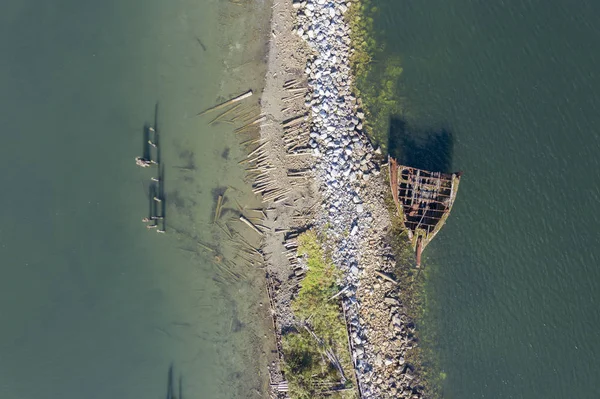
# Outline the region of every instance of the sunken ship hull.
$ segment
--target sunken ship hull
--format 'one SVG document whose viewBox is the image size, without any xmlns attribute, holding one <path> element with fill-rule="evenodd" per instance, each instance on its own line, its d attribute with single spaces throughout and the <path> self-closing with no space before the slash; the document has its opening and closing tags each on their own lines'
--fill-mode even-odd
<svg viewBox="0 0 600 399">
<path fill-rule="evenodd" d="M 408 236 L 415 251 L 417 267 L 421 264 L 421 254 L 423 250 L 431 241 L 443 226 L 453 206 L 459 186 L 461 174 L 460 172 L 450 174 L 439 172 L 433 172 L 398 164 L 394 158 L 389 157 L 389 166 L 390 182 L 393 198 L 399 213 L 408 232 Z"/>
</svg>

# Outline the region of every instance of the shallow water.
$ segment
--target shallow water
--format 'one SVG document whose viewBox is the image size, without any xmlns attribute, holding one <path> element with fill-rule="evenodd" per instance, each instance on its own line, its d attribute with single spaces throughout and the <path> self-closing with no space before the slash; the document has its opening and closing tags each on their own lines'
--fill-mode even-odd
<svg viewBox="0 0 600 399">
<path fill-rule="evenodd" d="M 444 398 L 532 398 L 599 397 L 600 387 L 594 378 L 600 371 L 600 281 L 597 215 L 600 211 L 598 162 L 600 113 L 600 80 L 597 72 L 600 2 L 579 0 L 484 2 L 465 0 L 416 2 L 383 0 L 376 25 L 384 31 L 387 52 L 402 56 L 404 71 L 398 90 L 404 95 L 408 133 L 449 131 L 454 141 L 445 155 L 451 158 L 452 169 L 465 172 L 456 204 L 446 226 L 425 252 L 426 262 L 433 272 L 430 310 L 435 317 L 441 366 L 447 377 L 444 387 Z"/>
<path fill-rule="evenodd" d="M 264 76 L 264 40 L 268 31 L 269 2 L 255 2 L 239 5 L 224 1 L 111 0 L 102 2 L 10 0 L 4 3 L 0 21 L 4 33 L 0 39 L 0 121 L 3 127 L 0 163 L 3 192 L 0 201 L 0 325 L 0 396 L 18 398 L 160 398 L 167 394 L 169 366 L 173 366 L 173 379 L 187 397 L 216 398 L 257 397 L 265 388 L 264 336 L 268 320 L 259 305 L 264 294 L 260 270 L 242 265 L 221 229 L 213 224 L 216 196 L 228 188 L 221 221 L 251 240 L 252 233 L 231 219 L 240 206 L 256 206 L 237 163 L 244 154 L 230 125 L 207 125 L 215 115 L 195 119 L 197 112 L 249 89 L 260 90 Z M 153 124 L 157 116 L 164 177 L 167 235 L 145 229 L 140 219 L 148 215 L 150 178 L 158 172 L 135 167 L 134 157 L 142 155 L 144 124 Z M 234 261 L 237 280 L 221 268 L 220 263 Z M 199 246 L 198 241 L 214 249 L 212 253 Z"/>
</svg>

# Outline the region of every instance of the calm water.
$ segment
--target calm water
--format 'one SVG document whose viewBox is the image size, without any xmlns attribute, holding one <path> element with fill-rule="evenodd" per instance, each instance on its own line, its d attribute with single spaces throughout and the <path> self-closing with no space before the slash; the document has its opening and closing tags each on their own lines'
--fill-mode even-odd
<svg viewBox="0 0 600 399">
<path fill-rule="evenodd" d="M 259 271 L 242 265 L 234 268 L 241 278 L 235 282 L 215 264 L 224 261 L 237 262 L 221 230 L 212 224 L 216 196 L 229 185 L 221 222 L 244 234 L 250 233 L 229 219 L 237 201 L 244 206 L 253 206 L 237 162 L 243 155 L 230 125 L 207 126 L 211 118 L 192 118 L 200 110 L 251 88 L 260 90 L 269 7 L 266 1 L 242 5 L 213 0 L 110 0 L 102 2 L 10 0 L 2 2 L 0 17 L 0 123 L 2 127 L 0 153 L 2 193 L 0 207 L 0 397 L 24 399 L 117 398 L 164 398 L 167 392 L 169 366 L 174 365 L 173 380 L 187 398 L 255 398 L 265 389 L 264 315 L 258 305 L 264 294 Z M 157 171 L 135 167 L 134 157 L 142 154 L 144 124 L 154 123 L 157 102 L 166 198 L 167 235 L 145 229 L 140 219 L 148 215 L 149 180 Z M 214 254 L 201 249 L 198 241 L 214 248 Z"/>
<path fill-rule="evenodd" d="M 427 262 L 434 271 L 432 312 L 437 317 L 438 347 L 446 377 L 445 398 L 600 398 L 600 308 L 600 230 L 597 223 L 600 212 L 600 75 L 597 70 L 600 59 L 600 1 L 542 0 L 490 2 L 470 0 L 450 0 L 408 1 L 382 0 L 378 23 L 385 31 L 387 51 L 403 56 L 404 73 L 399 89 L 406 100 L 406 120 L 413 130 L 448 130 L 455 139 L 451 153 L 453 169 L 465 171 L 457 203 L 446 227 L 426 252 Z"/>
</svg>

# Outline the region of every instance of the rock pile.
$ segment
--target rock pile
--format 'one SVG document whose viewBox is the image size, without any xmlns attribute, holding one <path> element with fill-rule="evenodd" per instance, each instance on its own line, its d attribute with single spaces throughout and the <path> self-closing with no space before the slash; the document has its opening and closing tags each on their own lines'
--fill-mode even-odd
<svg viewBox="0 0 600 399">
<path fill-rule="evenodd" d="M 315 170 L 324 200 L 318 223 L 321 227 L 327 226 L 333 260 L 345 273 L 344 307 L 349 325 L 354 362 L 362 398 L 396 397 L 421 398 L 411 367 L 404 361 L 404 354 L 412 345 L 412 326 L 403 319 L 403 312 L 394 284 L 374 274 L 374 270 L 391 269 L 392 260 L 386 265 L 378 264 L 382 255 L 390 259 L 390 250 L 373 248 L 373 225 L 379 220 L 388 220 L 387 215 L 375 215 L 384 208 L 382 192 L 383 185 L 379 168 L 373 158 L 376 153 L 362 132 L 364 115 L 351 91 L 351 74 L 349 58 L 351 48 L 350 29 L 344 18 L 349 6 L 349 2 L 338 0 L 293 0 L 293 6 L 297 11 L 296 33 L 302 37 L 314 51 L 315 56 L 307 62 L 305 71 L 311 91 L 305 99 L 305 105 L 311 110 L 312 122 L 309 144 L 317 160 Z M 383 236 L 384 230 L 376 231 Z"/>
</svg>

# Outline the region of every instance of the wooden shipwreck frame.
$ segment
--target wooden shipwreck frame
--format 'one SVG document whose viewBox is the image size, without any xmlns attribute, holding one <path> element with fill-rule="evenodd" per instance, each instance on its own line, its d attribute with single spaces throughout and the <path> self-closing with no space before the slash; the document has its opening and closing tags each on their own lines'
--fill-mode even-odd
<svg viewBox="0 0 600 399">
<path fill-rule="evenodd" d="M 428 171 L 398 164 L 394 158 L 389 157 L 389 173 L 392 195 L 400 216 L 408 232 L 408 236 L 415 251 L 417 267 L 421 264 L 421 254 L 423 250 L 432 240 L 444 224 L 454 203 L 459 186 L 461 173 L 446 174 L 446 173 Z"/>
</svg>

